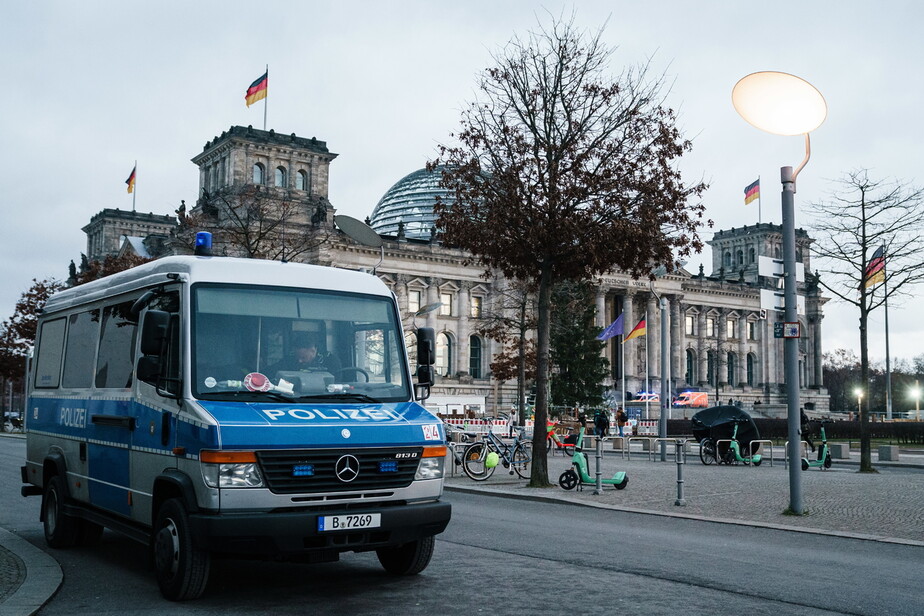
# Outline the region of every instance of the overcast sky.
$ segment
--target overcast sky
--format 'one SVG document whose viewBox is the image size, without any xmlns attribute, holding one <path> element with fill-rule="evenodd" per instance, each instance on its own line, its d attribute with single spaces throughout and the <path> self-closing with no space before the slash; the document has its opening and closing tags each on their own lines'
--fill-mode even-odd
<svg viewBox="0 0 924 616">
<path fill-rule="evenodd" d="M 851 169 L 869 168 L 873 177 L 922 184 L 924 38 L 920 34 L 924 5 L 918 2 L 793 2 L 583 1 L 579 3 L 469 0 L 462 2 L 375 1 L 299 2 L 206 1 L 84 2 L 4 2 L 0 22 L 0 57 L 4 87 L 0 101 L 0 196 L 6 228 L 0 250 L 0 319 L 7 318 L 33 278 L 66 278 L 68 262 L 87 250 L 82 227 L 102 208 L 132 209 L 124 182 L 137 159 L 137 211 L 171 215 L 181 200 L 195 203 L 199 171 L 190 161 L 210 139 L 233 125 L 263 127 L 263 102 L 247 108 L 242 95 L 269 64 L 268 126 L 276 131 L 324 140 L 339 156 L 331 165 L 330 200 L 339 213 L 365 219 L 391 184 L 424 165 L 458 125 L 459 112 L 473 97 L 477 73 L 492 65 L 490 53 L 552 14 L 576 12 L 576 23 L 593 31 L 607 23 L 604 39 L 617 50 L 612 71 L 650 59 L 671 85 L 667 103 L 680 111 L 680 125 L 695 147 L 681 164 L 689 182 L 702 177 L 712 186 L 703 198 L 717 229 L 758 223 L 758 204 L 743 205 L 743 187 L 761 177 L 761 221 L 780 223 L 780 166 L 798 166 L 803 154 L 802 138 L 767 135 L 745 123 L 731 107 L 730 92 L 739 78 L 759 70 L 785 71 L 807 79 L 824 94 L 830 111 L 826 122 L 812 135 L 813 159 L 798 178 L 796 226 L 812 228 L 803 207 L 830 194 L 835 180 Z M 915 296 L 890 305 L 891 356 L 908 359 L 923 353 L 924 322 L 913 313 L 924 292 L 918 288 Z M 831 302 L 825 312 L 823 350 L 859 349 L 857 311 Z M 885 358 L 882 310 L 870 319 L 871 356 Z M 700 262 L 712 263 L 709 250 L 687 266 L 694 274 Z"/>
</svg>

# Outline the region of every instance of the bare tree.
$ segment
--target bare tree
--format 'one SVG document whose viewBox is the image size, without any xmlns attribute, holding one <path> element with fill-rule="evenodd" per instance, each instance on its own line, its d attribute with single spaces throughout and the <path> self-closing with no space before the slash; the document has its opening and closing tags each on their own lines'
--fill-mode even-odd
<svg viewBox="0 0 924 616">
<path fill-rule="evenodd" d="M 328 214 L 326 203 L 317 198 L 311 202 L 295 201 L 276 194 L 266 187 L 248 185 L 241 188 L 223 190 L 211 195 L 206 195 L 192 212 L 180 215 L 178 228 L 172 241 L 173 248 L 192 254 L 197 231 L 207 231 L 213 234 L 213 249 L 219 253 L 247 258 L 296 261 L 325 242 L 328 236 L 320 229 Z"/>
<path fill-rule="evenodd" d="M 823 265 L 819 283 L 839 300 L 858 307 L 859 315 L 861 387 L 865 398 L 869 400 L 870 365 L 868 350 L 868 317 L 872 311 L 883 306 L 890 298 L 894 301 L 907 297 L 910 288 L 924 280 L 924 191 L 899 181 L 878 181 L 870 179 L 867 169 L 850 171 L 838 183 L 842 189 L 832 191 L 828 200 L 812 204 L 810 209 L 814 216 L 813 234 L 817 240 L 813 249 Z M 872 472 L 868 407 L 860 412 L 861 453 L 860 472 Z M 871 264 L 872 258 L 881 247 L 882 251 Z"/>
<path fill-rule="evenodd" d="M 663 264 L 672 272 L 677 260 L 703 248 L 697 230 L 705 207 L 695 201 L 707 187 L 703 183 L 685 184 L 675 163 L 692 146 L 678 131 L 674 112 L 663 104 L 662 79 L 649 79 L 647 66 L 628 69 L 613 79 L 608 66 L 614 51 L 602 43 L 602 30 L 591 35 L 577 30 L 572 21 L 559 21 L 512 41 L 493 57 L 497 67 L 486 70 L 479 84 L 481 98 L 463 111 L 456 146 L 440 146 L 440 157 L 428 165 L 431 170 L 442 166 L 442 185 L 453 192 L 455 205 L 437 204 L 438 228 L 446 244 L 469 250 L 480 265 L 501 270 L 507 277 L 534 283 L 538 297 L 536 426 L 545 426 L 548 414 L 548 395 L 551 291 L 556 281 L 585 280 L 617 267 L 638 278 L 649 277 L 653 264 Z M 549 486 L 546 457 L 537 454 L 534 458 L 530 486 Z M 544 451 L 544 430 L 534 431 L 534 452 Z"/>
</svg>

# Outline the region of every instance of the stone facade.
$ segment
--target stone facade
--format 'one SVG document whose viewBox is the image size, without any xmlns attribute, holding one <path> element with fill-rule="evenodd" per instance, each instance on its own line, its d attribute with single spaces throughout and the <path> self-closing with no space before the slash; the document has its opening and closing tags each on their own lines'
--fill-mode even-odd
<svg viewBox="0 0 924 616">
<path fill-rule="evenodd" d="M 334 158 L 323 141 L 233 126 L 204 146 L 203 152 L 191 159 L 200 168 L 200 194 L 192 213 L 220 212 L 222 197 L 255 188 L 264 199 L 296 203 L 301 210 L 300 222 L 318 241 L 315 248 L 294 260 L 374 272 L 392 289 L 405 316 L 404 325 L 410 339 L 415 326 L 430 326 L 437 332 L 438 380 L 433 395 L 444 399 L 484 397 L 487 413 L 509 409 L 515 401 L 515 382 L 499 383 L 490 378 L 490 360 L 500 349 L 497 343 L 479 334 L 489 314 L 505 311 L 500 301 L 507 283 L 500 274 L 486 278 L 482 268 L 466 263 L 468 254 L 442 245 L 433 239 L 407 238 L 401 227 L 395 235 L 383 237 L 383 248 L 371 248 L 353 241 L 334 226 L 334 210 L 327 199 L 329 165 Z M 597 279 L 597 324 L 603 328 L 622 313 L 627 332 L 643 317 L 647 319 L 647 335 L 622 344 L 619 338 L 609 340 L 604 351 L 613 371 L 607 385 L 621 391 L 624 366 L 626 392 L 660 391 L 661 379 L 668 378 L 671 391 L 679 392 L 689 388 L 710 392 L 710 402 L 734 400 L 748 410 L 772 416 L 785 412 L 781 339 L 774 338 L 773 325 L 783 315 L 761 307 L 761 291 L 776 289 L 777 279 L 758 275 L 758 257 L 778 257 L 782 239 L 779 225 L 760 224 L 716 232 L 712 241 L 713 270 L 709 276 L 680 270 L 649 284 L 615 271 Z M 800 314 L 804 336 L 799 342 L 802 402 L 819 412 L 827 412 L 828 398 L 821 379 L 821 320 L 824 301 L 811 274 L 799 290 L 805 298 L 805 314 Z M 661 315 L 656 296 L 667 298 L 671 366 L 660 366 Z M 798 257 L 809 272 L 809 238 L 802 229 L 797 233 Z M 99 235 L 105 212 L 97 215 L 84 230 Z M 417 310 L 437 303 L 440 307 L 415 318 Z"/>
</svg>

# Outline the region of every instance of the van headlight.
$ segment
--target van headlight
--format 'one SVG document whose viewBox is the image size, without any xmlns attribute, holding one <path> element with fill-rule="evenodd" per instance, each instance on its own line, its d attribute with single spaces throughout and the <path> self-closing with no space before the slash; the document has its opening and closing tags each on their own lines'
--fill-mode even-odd
<svg viewBox="0 0 924 616">
<path fill-rule="evenodd" d="M 446 450 L 445 446 L 437 447 L 425 447 L 415 476 L 415 480 L 439 479 L 443 477 L 443 473 Z"/>
<path fill-rule="evenodd" d="M 254 452 L 222 451 L 204 451 L 199 454 L 202 473 L 206 485 L 213 488 L 255 488 L 264 487 L 264 483 Z"/>
<path fill-rule="evenodd" d="M 231 464 L 225 463 L 223 464 L 202 464 L 202 471 L 205 482 L 210 488 L 256 488 L 264 486 L 263 479 L 256 463 Z"/>
</svg>

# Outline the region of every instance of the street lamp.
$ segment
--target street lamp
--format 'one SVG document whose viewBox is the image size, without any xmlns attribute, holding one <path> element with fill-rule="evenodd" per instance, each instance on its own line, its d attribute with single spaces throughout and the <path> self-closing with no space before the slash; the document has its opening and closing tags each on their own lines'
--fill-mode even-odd
<svg viewBox="0 0 924 616">
<path fill-rule="evenodd" d="M 862 412 L 862 400 L 863 390 L 860 388 L 855 388 L 854 392 L 857 398 L 858 406 L 858 420 Z"/>
<path fill-rule="evenodd" d="M 794 173 L 790 166 L 781 167 L 784 289 L 784 373 L 787 391 L 789 458 L 793 462 L 801 457 L 799 377 L 798 360 L 798 338 L 800 334 L 797 310 L 794 199 L 796 177 L 810 159 L 810 144 L 809 133 L 824 122 L 827 112 L 825 100 L 816 88 L 800 78 L 786 73 L 765 71 L 753 73 L 741 79 L 733 88 L 732 99 L 736 111 L 750 124 L 764 131 L 783 136 L 805 135 L 805 158 Z M 792 462 L 789 466 L 790 492 L 790 511 L 800 516 L 805 510 L 802 503 L 801 466 Z"/>
</svg>

